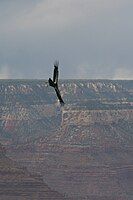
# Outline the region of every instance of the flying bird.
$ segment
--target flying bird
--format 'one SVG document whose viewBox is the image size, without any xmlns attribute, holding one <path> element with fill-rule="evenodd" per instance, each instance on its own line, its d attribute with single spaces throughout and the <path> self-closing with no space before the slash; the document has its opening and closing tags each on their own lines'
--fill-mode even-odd
<svg viewBox="0 0 133 200">
<path fill-rule="evenodd" d="M 58 79 L 59 73 L 58 69 L 59 63 L 57 60 L 54 64 L 53 81 L 50 77 L 49 80 L 49 85 L 52 87 L 54 87 L 56 94 L 60 102 L 61 106 L 63 106 L 65 104 L 61 96 L 58 86 Z"/>
</svg>

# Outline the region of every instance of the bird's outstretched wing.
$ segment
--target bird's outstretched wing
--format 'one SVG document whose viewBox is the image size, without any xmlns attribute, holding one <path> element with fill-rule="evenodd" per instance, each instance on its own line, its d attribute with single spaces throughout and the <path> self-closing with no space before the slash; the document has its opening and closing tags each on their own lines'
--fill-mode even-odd
<svg viewBox="0 0 133 200">
<path fill-rule="evenodd" d="M 54 83 L 58 84 L 58 74 L 59 76 L 58 67 L 56 66 L 54 66 L 53 81 Z"/>
<path fill-rule="evenodd" d="M 59 61 L 55 61 L 54 64 L 54 69 L 53 78 L 53 82 L 56 84 L 58 84 L 58 82 L 59 70 L 58 72 Z"/>
</svg>

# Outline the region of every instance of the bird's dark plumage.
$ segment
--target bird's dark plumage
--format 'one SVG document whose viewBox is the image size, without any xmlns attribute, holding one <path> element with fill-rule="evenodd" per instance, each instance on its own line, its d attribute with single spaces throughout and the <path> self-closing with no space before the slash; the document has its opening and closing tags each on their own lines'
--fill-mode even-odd
<svg viewBox="0 0 133 200">
<path fill-rule="evenodd" d="M 64 104 L 64 102 L 61 96 L 58 86 L 58 77 L 59 73 L 58 68 L 58 63 L 54 64 L 54 70 L 53 77 L 53 81 L 50 77 L 49 80 L 49 85 L 52 87 L 54 87 L 56 94 L 60 102 L 61 106 L 65 105 Z"/>
<path fill-rule="evenodd" d="M 58 70 L 58 66 L 54 66 L 53 81 L 53 82 L 58 84 L 58 74 L 59 74 Z"/>
</svg>

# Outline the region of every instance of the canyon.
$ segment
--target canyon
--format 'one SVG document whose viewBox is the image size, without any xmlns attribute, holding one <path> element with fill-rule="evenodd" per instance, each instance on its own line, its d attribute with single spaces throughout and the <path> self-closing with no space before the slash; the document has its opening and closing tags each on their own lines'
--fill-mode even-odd
<svg viewBox="0 0 133 200">
<path fill-rule="evenodd" d="M 15 168 L 19 171 L 26 169 L 20 179 L 23 182 L 24 177 L 33 181 L 30 185 L 31 190 L 34 194 L 38 194 L 38 186 L 34 190 L 35 186 L 40 184 L 39 188 L 47 187 L 49 194 L 53 194 L 54 192 L 62 198 L 72 199 L 105 200 L 131 200 L 133 197 L 133 122 L 133 81 L 99 80 L 60 80 L 60 89 L 65 103 L 65 107 L 60 107 L 53 89 L 48 86 L 47 80 L 0 80 L 0 141 L 6 150 L 7 158 L 14 162 L 20 169 Z M 4 186 L 0 185 L 0 190 L 3 191 Z M 29 176 L 29 170 L 33 174 Z M 41 188 L 43 198 L 44 193 Z"/>
</svg>

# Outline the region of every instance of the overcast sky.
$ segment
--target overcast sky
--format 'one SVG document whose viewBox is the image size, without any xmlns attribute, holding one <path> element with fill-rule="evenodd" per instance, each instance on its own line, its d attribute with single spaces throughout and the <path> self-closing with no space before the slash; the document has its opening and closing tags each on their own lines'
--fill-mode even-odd
<svg viewBox="0 0 133 200">
<path fill-rule="evenodd" d="M 133 0 L 0 0 L 0 78 L 41 78 L 48 79 L 52 74 L 54 60 L 60 60 L 60 78 L 86 78 L 125 79 L 133 79 Z"/>
</svg>

